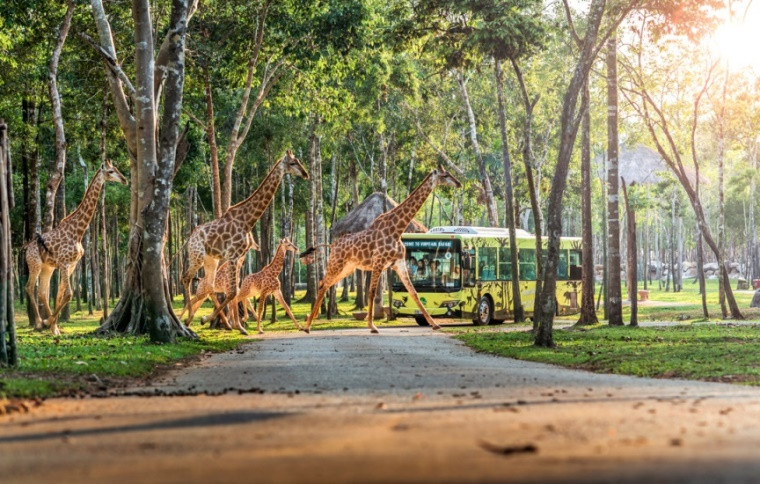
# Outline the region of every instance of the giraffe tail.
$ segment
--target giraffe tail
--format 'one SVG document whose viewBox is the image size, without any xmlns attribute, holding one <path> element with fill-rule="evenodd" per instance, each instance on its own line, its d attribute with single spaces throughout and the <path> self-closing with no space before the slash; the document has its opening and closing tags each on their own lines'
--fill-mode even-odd
<svg viewBox="0 0 760 484">
<path fill-rule="evenodd" d="M 172 256 L 169 262 L 168 266 L 170 267 L 173 263 L 177 256 L 182 253 L 184 249 L 189 241 L 189 237 L 178 251 Z"/>
<path fill-rule="evenodd" d="M 41 251 L 43 250 L 46 252 L 50 253 L 49 249 L 46 245 L 44 239 L 41 234 L 37 233 L 36 234 L 36 242 L 38 246 Z"/>
<path fill-rule="evenodd" d="M 330 247 L 332 244 L 320 244 L 310 247 L 299 255 L 299 259 L 305 264 L 313 264 L 317 249 L 324 247 Z"/>
</svg>

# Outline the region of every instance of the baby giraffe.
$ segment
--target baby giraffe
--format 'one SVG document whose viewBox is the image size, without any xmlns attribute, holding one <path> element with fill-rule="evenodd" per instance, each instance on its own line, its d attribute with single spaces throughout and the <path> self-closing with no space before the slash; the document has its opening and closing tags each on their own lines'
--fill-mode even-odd
<svg viewBox="0 0 760 484">
<path fill-rule="evenodd" d="M 224 294 L 227 287 L 228 276 L 229 272 L 227 268 L 229 261 L 224 261 L 217 270 L 214 280 L 213 288 L 209 281 L 209 277 L 205 277 L 200 280 L 195 294 L 192 298 L 190 304 L 190 315 L 186 323 L 188 327 L 194 315 L 203 303 L 210 297 L 216 309 L 220 302 L 213 296 L 217 293 Z M 220 312 L 219 316 L 223 325 L 230 329 L 234 327 L 240 331 L 244 336 L 248 334 L 233 311 L 232 319 L 233 321 L 233 326 L 231 326 L 224 312 Z M 179 316 L 179 319 L 182 319 L 187 309 L 186 305 Z M 239 273 L 243 258 L 238 263 L 237 273 Z"/>
<path fill-rule="evenodd" d="M 237 297 L 232 307 L 237 308 L 237 301 L 242 301 L 247 314 L 247 308 L 250 307 L 252 314 L 254 311 L 249 298 L 259 296 L 258 310 L 255 314 L 257 322 L 257 330 L 259 334 L 263 333 L 261 326 L 261 317 L 267 296 L 272 294 L 284 309 L 298 329 L 303 330 L 292 313 L 282 294 L 279 275 L 283 267 L 286 251 L 297 252 L 298 248 L 287 237 L 280 242 L 275 255 L 271 262 L 260 271 L 247 276 L 243 281 Z"/>
</svg>

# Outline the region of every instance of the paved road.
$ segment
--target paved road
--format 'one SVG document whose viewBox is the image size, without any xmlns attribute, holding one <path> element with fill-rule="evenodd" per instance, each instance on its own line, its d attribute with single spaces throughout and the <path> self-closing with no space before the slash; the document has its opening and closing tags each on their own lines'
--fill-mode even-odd
<svg viewBox="0 0 760 484">
<path fill-rule="evenodd" d="M 158 482 L 221 481 L 296 482 L 437 482 L 492 481 L 577 482 L 690 480 L 706 482 L 760 480 L 760 389 L 730 385 L 595 374 L 477 354 L 446 335 L 425 328 L 384 328 L 378 336 L 362 330 L 318 331 L 311 334 L 269 334 L 237 351 L 211 356 L 192 368 L 179 369 L 149 387 L 134 389 L 136 393 L 224 392 L 222 396 L 142 397 L 49 401 L 29 414 L 6 419 L 0 426 L 0 473 L 4 482 L 79 481 L 83 479 Z"/>
</svg>

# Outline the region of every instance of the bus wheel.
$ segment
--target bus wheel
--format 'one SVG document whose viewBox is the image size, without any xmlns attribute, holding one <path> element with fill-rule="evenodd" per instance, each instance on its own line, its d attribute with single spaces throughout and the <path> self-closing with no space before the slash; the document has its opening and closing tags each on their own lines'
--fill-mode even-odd
<svg viewBox="0 0 760 484">
<path fill-rule="evenodd" d="M 478 304 L 478 310 L 477 317 L 474 321 L 475 325 L 485 326 L 491 324 L 493 320 L 493 306 L 490 297 L 484 295 L 480 300 Z"/>
<path fill-rule="evenodd" d="M 415 316 L 415 320 L 418 325 L 426 327 L 430 325 L 428 323 L 424 316 Z"/>
</svg>

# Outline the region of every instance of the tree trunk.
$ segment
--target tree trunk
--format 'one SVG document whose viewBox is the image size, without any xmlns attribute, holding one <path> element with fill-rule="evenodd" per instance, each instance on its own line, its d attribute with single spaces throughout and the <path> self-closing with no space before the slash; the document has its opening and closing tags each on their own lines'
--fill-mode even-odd
<svg viewBox="0 0 760 484">
<path fill-rule="evenodd" d="M 638 326 L 637 315 L 638 278 L 637 271 L 637 256 L 636 223 L 635 214 L 630 204 L 625 181 L 621 176 L 626 215 L 627 225 L 627 243 L 628 249 L 627 256 L 627 274 L 628 282 L 627 282 L 631 311 L 630 322 L 630 326 Z"/>
<path fill-rule="evenodd" d="M 504 95 L 503 76 L 500 59 L 494 59 L 494 67 L 497 86 L 497 97 L 501 140 L 505 187 L 505 222 L 509 231 L 510 247 L 510 258 L 512 281 L 513 314 L 515 323 L 524 321 L 524 312 L 521 300 L 519 277 L 519 270 L 517 254 L 517 245 L 515 219 L 513 186 L 512 186 L 511 163 L 508 144 Z"/>
<path fill-rule="evenodd" d="M 493 227 L 498 227 L 499 222 L 498 215 L 498 210 L 494 198 L 492 186 L 480 148 L 477 136 L 477 130 L 475 117 L 473 112 L 464 78 L 461 72 L 457 72 L 457 79 L 468 118 L 470 139 L 477 159 L 480 178 L 484 192 L 486 205 L 486 211 L 488 218 L 488 223 Z"/>
<path fill-rule="evenodd" d="M 590 114 L 590 100 L 589 85 L 587 81 L 584 85 L 581 102 L 582 122 L 581 132 L 582 136 L 581 141 L 581 192 L 582 232 L 582 283 L 581 312 L 577 325 L 592 325 L 598 323 L 594 301 L 595 277 L 593 254 L 593 235 L 591 201 L 591 150 L 590 131 L 591 127 Z"/>
<path fill-rule="evenodd" d="M 351 190 L 351 194 L 352 208 L 359 206 L 358 181 L 357 162 L 354 158 L 349 164 L 349 182 Z M 356 286 L 355 309 L 361 310 L 365 307 L 364 300 L 364 286 L 363 282 L 364 278 L 361 270 L 356 269 L 354 273 L 354 277 L 353 279 Z"/>
<path fill-rule="evenodd" d="M 163 258 L 164 239 L 172 184 L 184 84 L 184 71 L 185 37 L 188 18 L 188 0 L 173 0 L 169 28 L 171 32 L 158 55 L 160 59 L 166 45 L 164 100 L 159 130 L 157 130 L 159 109 L 154 82 L 156 65 L 149 2 L 145 0 L 133 0 L 132 7 L 134 23 L 135 57 L 134 117 L 130 119 L 130 113 L 120 112 L 120 123 L 127 139 L 133 131 L 137 136 L 129 145 L 135 147 L 131 181 L 140 195 L 133 198 L 132 214 L 136 223 L 131 224 L 125 287 L 121 298 L 111 315 L 100 328 L 101 332 L 118 331 L 136 334 L 149 333 L 153 342 L 174 342 L 177 336 L 196 337 L 194 333 L 178 320 L 172 309 L 167 280 L 167 273 Z M 99 0 L 92 0 L 94 13 L 101 40 L 108 42 L 107 49 L 115 55 L 108 23 Z M 119 112 L 124 94 L 120 84 L 109 84 Z"/>
<path fill-rule="evenodd" d="M 221 182 L 220 178 L 218 149 L 216 139 L 212 91 L 208 66 L 204 66 L 204 89 L 206 105 L 206 125 L 205 123 L 206 135 L 209 146 L 212 177 L 212 191 L 213 209 L 215 218 L 219 218 L 223 215 L 222 206 Z"/>
<path fill-rule="evenodd" d="M 618 173 L 619 169 L 618 150 L 618 104 L 616 39 L 612 37 L 608 40 L 606 60 L 607 74 L 607 132 L 608 136 L 607 145 L 608 160 L 607 201 L 608 223 L 608 260 L 609 266 L 608 293 L 606 297 L 609 301 L 609 325 L 614 326 L 623 325 L 622 312 L 621 273 L 620 232 L 619 211 L 619 186 Z"/>
<path fill-rule="evenodd" d="M 561 222 L 562 206 L 562 199 L 566 185 L 569 165 L 580 120 L 576 114 L 578 96 L 587 78 L 594 57 L 593 50 L 604 11 L 605 0 L 592 0 L 588 15 L 587 28 L 573 76 L 564 95 L 560 126 L 560 142 L 557 163 L 547 206 L 547 214 L 548 250 L 542 290 L 539 296 L 538 315 L 539 326 L 535 336 L 535 345 L 545 347 L 554 347 L 553 334 L 553 320 L 556 310 L 556 281 L 560 240 L 562 232 Z"/>
<path fill-rule="evenodd" d="M 15 316 L 14 311 L 14 285 L 12 268 L 13 264 L 10 209 L 14 206 L 11 178 L 12 169 L 8 128 L 4 120 L 0 119 L 0 366 L 16 366 L 18 362 L 16 343 Z"/>
<path fill-rule="evenodd" d="M 531 144 L 532 140 L 532 126 L 533 110 L 539 99 L 537 95 L 532 101 L 529 97 L 522 73 L 515 59 L 511 61 L 519 85 L 526 114 L 523 129 L 523 136 L 522 157 L 525 170 L 529 197 L 534 220 L 534 224 L 536 255 L 536 284 L 535 295 L 540 294 L 542 290 L 543 270 L 543 259 L 542 214 L 533 172 L 533 161 Z M 537 295 L 534 299 L 533 318 L 533 333 L 536 334 L 538 330 L 539 299 Z"/>
<path fill-rule="evenodd" d="M 48 76 L 49 98 L 51 103 L 55 137 L 55 160 L 53 169 L 49 176 L 46 189 L 45 202 L 45 210 L 43 222 L 43 231 L 48 232 L 53 228 L 56 197 L 57 191 L 64 177 L 66 161 L 66 141 L 62 113 L 61 98 L 57 81 L 58 67 L 62 50 L 70 29 L 72 17 L 75 9 L 75 4 L 73 0 L 68 0 L 67 9 L 63 22 L 59 28 L 57 40 L 48 68 Z"/>
</svg>

